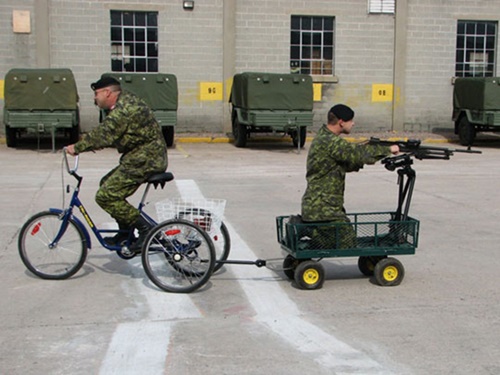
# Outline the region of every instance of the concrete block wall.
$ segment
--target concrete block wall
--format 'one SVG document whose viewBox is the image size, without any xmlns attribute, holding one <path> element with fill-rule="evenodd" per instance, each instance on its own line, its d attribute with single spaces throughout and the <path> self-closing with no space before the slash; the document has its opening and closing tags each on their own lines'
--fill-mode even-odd
<svg viewBox="0 0 500 375">
<path fill-rule="evenodd" d="M 452 78 L 455 73 L 455 55 L 457 24 L 457 20 L 500 21 L 500 1 L 471 1 L 467 0 L 441 1 L 422 0 L 409 2 L 408 29 L 408 54 L 406 74 L 406 94 L 403 104 L 405 111 L 405 119 L 406 127 L 410 128 L 428 130 L 445 127 L 452 128 L 452 95 L 453 91 Z M 500 39 L 497 33 L 497 60 L 496 73 L 500 76 Z"/>
<path fill-rule="evenodd" d="M 35 58 L 35 41 L 34 34 L 36 26 L 34 22 L 34 0 L 20 0 L 15 2 L 15 6 L 8 4 L 3 0 L 0 4 L 0 35 L 2 35 L 0 46 L 0 68 L 1 80 L 7 71 L 5 67 L 28 67 L 36 63 Z M 24 34 L 13 33 L 13 9 L 31 12 L 30 13 L 31 28 L 32 32 L 28 34 Z"/>
<path fill-rule="evenodd" d="M 89 87 L 102 73 L 110 71 L 110 10 L 158 11 L 159 43 L 159 72 L 176 74 L 179 88 L 178 131 L 213 131 L 220 126 L 221 104 L 217 102 L 199 102 L 199 81 L 221 81 L 220 57 L 222 53 L 222 28 L 221 1 L 216 0 L 200 2 L 196 2 L 194 11 L 183 10 L 181 1 L 143 1 L 139 2 L 123 0 L 119 2 L 67 0 L 51 1 L 51 22 L 57 26 L 57 32 L 51 34 L 51 46 L 53 50 L 52 67 L 63 66 L 71 67 L 77 78 L 81 102 L 82 128 L 87 131 L 98 123 L 98 113 L 93 104 L 93 94 Z"/>
<path fill-rule="evenodd" d="M 223 9 L 225 0 L 196 0 L 194 11 L 183 10 L 181 0 L 49 0 L 50 49 L 50 68 L 66 67 L 72 69 L 76 77 L 80 95 L 82 126 L 85 131 L 97 125 L 98 114 L 89 85 L 104 72 L 110 71 L 110 10 L 158 11 L 159 16 L 159 71 L 177 75 L 179 87 L 178 132 L 222 132 L 226 97 L 221 101 L 200 101 L 200 82 L 223 82 Z M 235 48 L 235 73 L 247 71 L 289 72 L 290 15 L 335 16 L 335 81 L 314 77 L 322 86 L 322 100 L 315 103 L 315 130 L 325 121 L 327 111 L 334 103 L 346 103 L 356 110 L 356 125 L 358 130 L 390 130 L 392 122 L 392 102 L 372 101 L 372 88 L 374 84 L 393 84 L 394 64 L 394 15 L 382 14 L 367 14 L 367 0 L 232 0 L 236 3 L 234 40 Z M 408 0 L 407 59 L 405 74 L 405 88 L 399 103 L 404 109 L 404 122 L 409 129 L 428 130 L 437 127 L 451 127 L 451 79 L 454 74 L 456 31 L 457 19 L 500 20 L 500 2 L 491 0 L 458 0 L 454 1 Z M 2 36 L 0 43 L 0 80 L 11 67 L 37 68 L 36 36 L 38 31 L 34 16 L 35 0 L 4 0 L 0 6 L 0 29 Z M 31 34 L 13 34 L 12 29 L 12 12 L 14 9 L 31 11 Z M 500 60 L 497 56 L 497 76 L 500 68 Z M 497 55 L 500 49 L 500 41 L 498 37 Z M 0 111 L 4 101 L 0 100 Z"/>
</svg>

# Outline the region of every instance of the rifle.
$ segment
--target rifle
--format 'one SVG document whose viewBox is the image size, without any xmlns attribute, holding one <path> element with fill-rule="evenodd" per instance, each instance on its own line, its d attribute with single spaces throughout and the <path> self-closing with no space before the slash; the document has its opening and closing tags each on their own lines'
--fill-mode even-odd
<svg viewBox="0 0 500 375">
<path fill-rule="evenodd" d="M 407 141 L 394 141 L 382 140 L 373 136 L 368 142 L 368 144 L 375 145 L 381 145 L 385 146 L 398 145 L 401 153 L 409 154 L 420 160 L 427 159 L 438 159 L 449 160 L 451 155 L 452 155 L 456 152 L 481 154 L 481 151 L 468 149 L 451 149 L 443 147 L 439 147 L 425 146 L 421 145 L 421 141 L 416 139 L 410 139 Z"/>
<path fill-rule="evenodd" d="M 426 159 L 436 159 L 449 160 L 451 155 L 455 152 L 481 154 L 481 151 L 466 149 L 452 149 L 441 147 L 422 146 L 420 140 L 394 141 L 382 140 L 373 136 L 368 142 L 368 144 L 385 146 L 398 145 L 400 150 L 401 154 L 384 158 L 381 162 L 388 171 L 395 171 L 397 168 L 399 189 L 397 209 L 394 215 L 394 220 L 399 221 L 404 221 L 408 218 L 408 214 L 416 177 L 416 172 L 410 167 L 413 163 L 412 156 L 417 159 L 421 160 Z"/>
</svg>

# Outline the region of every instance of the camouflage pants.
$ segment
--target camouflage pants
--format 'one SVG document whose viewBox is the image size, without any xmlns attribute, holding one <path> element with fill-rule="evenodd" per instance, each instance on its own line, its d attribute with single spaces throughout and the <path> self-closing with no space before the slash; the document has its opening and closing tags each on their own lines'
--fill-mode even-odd
<svg viewBox="0 0 500 375">
<path fill-rule="evenodd" d="M 310 232 L 311 242 L 310 247 L 316 249 L 343 249 L 356 247 L 357 242 L 356 237 L 356 233 L 347 216 L 342 210 L 336 214 L 335 218 L 327 221 L 319 220 L 307 221 Z"/>
<path fill-rule="evenodd" d="M 326 223 L 317 224 L 312 232 L 311 238 L 314 248 L 323 249 L 344 249 L 356 247 L 356 236 L 355 231 L 348 218 L 346 217 L 344 221 L 333 221 Z"/>
<path fill-rule="evenodd" d="M 143 182 L 146 180 L 147 176 L 138 176 L 137 173 L 132 173 L 120 164 L 103 177 L 100 182 L 100 187 L 97 192 L 95 198 L 98 205 L 115 219 L 121 227 L 129 227 L 135 222 L 139 215 L 139 210 L 128 202 L 126 198 L 134 194 Z"/>
</svg>

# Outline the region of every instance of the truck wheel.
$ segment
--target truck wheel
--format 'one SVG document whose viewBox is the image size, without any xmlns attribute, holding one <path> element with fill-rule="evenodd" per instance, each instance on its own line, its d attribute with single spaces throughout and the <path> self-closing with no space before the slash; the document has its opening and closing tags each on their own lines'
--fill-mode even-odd
<svg viewBox="0 0 500 375">
<path fill-rule="evenodd" d="M 166 142 L 167 147 L 172 147 L 174 143 L 174 127 L 172 126 L 164 126 L 166 127 L 162 127 L 162 131 L 164 138 Z"/>
<path fill-rule="evenodd" d="M 459 121 L 458 132 L 459 136 L 460 144 L 464 146 L 472 146 L 476 136 L 476 132 L 475 127 L 471 124 L 469 122 L 466 116 L 462 116 Z"/>
<path fill-rule="evenodd" d="M 17 134 L 16 130 L 8 126 L 7 125 L 5 129 L 6 131 L 6 143 L 8 147 L 16 147 L 17 145 Z"/>
<path fill-rule="evenodd" d="M 292 139 L 294 147 L 295 147 L 299 146 L 299 135 L 300 133 L 300 148 L 303 148 L 305 144 L 307 135 L 307 127 L 303 126 L 304 127 L 300 127 L 299 132 L 295 131 L 292 135 Z"/>
<path fill-rule="evenodd" d="M 80 129 L 78 125 L 71 127 L 69 134 L 69 140 L 71 144 L 75 143 L 79 141 L 80 133 Z"/>
<path fill-rule="evenodd" d="M 235 117 L 233 121 L 232 132 L 233 130 L 234 143 L 236 147 L 245 147 L 246 145 L 247 137 L 246 130 L 246 126 L 240 124 L 237 117 Z"/>
</svg>

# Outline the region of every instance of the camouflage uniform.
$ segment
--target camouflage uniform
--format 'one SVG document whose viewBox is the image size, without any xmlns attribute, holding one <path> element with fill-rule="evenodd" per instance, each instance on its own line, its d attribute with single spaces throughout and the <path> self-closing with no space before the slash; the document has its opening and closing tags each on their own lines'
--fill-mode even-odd
<svg viewBox="0 0 500 375">
<path fill-rule="evenodd" d="M 96 194 L 96 202 L 118 222 L 121 227 L 131 226 L 139 216 L 139 210 L 127 202 L 126 198 L 132 195 L 151 174 L 164 172 L 168 166 L 167 149 L 160 127 L 151 110 L 143 100 L 131 93 L 122 91 L 114 107 L 105 118 L 102 124 L 85 135 L 75 146 L 76 153 L 110 147 L 114 147 L 122 154 L 119 165 L 112 170 L 101 179 L 100 187 Z"/>
<path fill-rule="evenodd" d="M 308 154 L 306 179 L 307 187 L 302 199 L 302 219 L 306 222 L 335 222 L 348 223 L 349 219 L 346 215 L 344 207 L 345 176 L 347 172 L 357 171 L 362 168 L 364 164 L 373 164 L 378 160 L 391 154 L 389 147 L 383 146 L 359 145 L 350 143 L 333 133 L 324 125 L 320 130 L 312 143 Z M 330 240 L 323 241 L 323 247 L 343 248 L 355 246 L 355 234 L 351 225 L 342 225 L 337 228 L 340 237 L 337 243 L 335 234 L 329 234 Z M 325 228 L 317 227 L 316 232 L 321 231 L 320 236 L 325 236 Z"/>
</svg>

